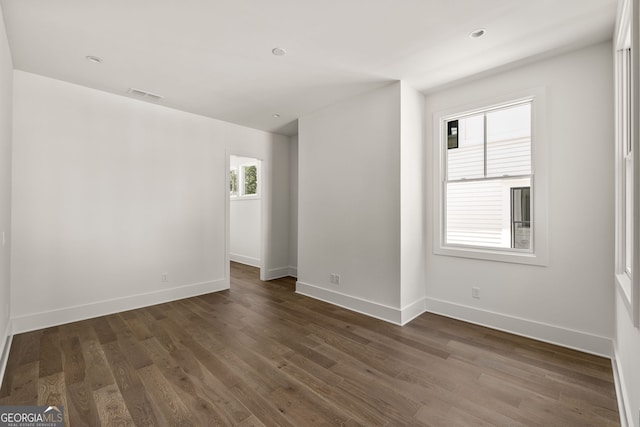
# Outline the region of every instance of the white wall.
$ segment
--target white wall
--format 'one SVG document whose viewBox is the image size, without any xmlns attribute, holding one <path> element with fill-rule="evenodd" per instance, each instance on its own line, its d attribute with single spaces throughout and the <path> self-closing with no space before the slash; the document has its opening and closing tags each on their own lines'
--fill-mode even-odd
<svg viewBox="0 0 640 427">
<path fill-rule="evenodd" d="M 298 134 L 290 138 L 289 162 L 290 166 L 290 204 L 289 253 L 289 274 L 297 278 L 298 254 Z"/>
<path fill-rule="evenodd" d="M 6 340 L 10 332 L 10 300 L 11 218 L 11 178 L 12 122 L 13 66 L 1 10 L 0 11 L 0 233 L 5 233 L 5 245 L 2 244 L 2 235 L 0 234 L 0 378 L 2 378 L 3 365 L 2 354 Z"/>
<path fill-rule="evenodd" d="M 288 149 L 288 138 L 150 104 L 19 71 L 14 72 L 13 239 L 11 300 L 14 328 L 17 332 L 220 289 L 228 287 L 226 252 L 227 154 L 231 148 L 257 152 L 266 162 L 267 186 L 280 185 L 281 176 L 270 171 L 283 163 L 285 170 L 289 159 L 280 160 L 281 151 Z M 288 236 L 273 235 L 271 260 L 288 265 Z M 288 187 L 272 191 L 287 200 L 284 212 L 288 213 Z M 276 211 L 268 228 L 278 228 L 280 219 Z M 161 282 L 161 275 L 168 272 L 168 283 Z"/>
<path fill-rule="evenodd" d="M 268 178 L 272 188 L 271 197 L 267 199 L 267 211 L 270 215 L 269 220 L 271 224 L 267 238 L 272 244 L 267 253 L 270 257 L 268 261 L 267 279 L 289 276 L 290 207 L 290 166 L 289 162 L 290 138 L 279 135 L 277 141 L 273 143 L 271 148 L 272 156 L 272 166 Z"/>
<path fill-rule="evenodd" d="M 638 362 L 640 359 L 640 329 L 634 327 L 624 302 L 619 292 L 616 292 L 615 304 L 616 302 L 615 337 L 614 341 L 615 347 L 615 355 L 620 381 L 627 413 L 628 420 L 630 427 L 640 426 L 640 371 L 638 368 Z"/>
<path fill-rule="evenodd" d="M 543 86 L 546 92 L 546 130 L 549 155 L 549 237 L 550 259 L 548 267 L 544 267 L 476 260 L 433 255 L 433 230 L 429 230 L 427 257 L 427 309 L 467 320 L 601 354 L 610 355 L 610 340 L 613 334 L 614 303 L 611 282 L 614 249 L 613 228 L 613 89 L 611 43 L 603 43 L 427 95 L 427 140 L 433 145 L 431 113 Z M 427 177 L 428 215 L 432 215 L 432 177 L 430 173 Z M 481 288 L 481 299 L 471 299 L 472 286 Z M 432 152 L 428 149 L 426 166 L 430 169 Z"/>
<path fill-rule="evenodd" d="M 262 242 L 261 235 L 261 212 L 262 208 L 261 191 L 262 177 L 259 177 L 257 197 L 230 197 L 230 260 L 257 267 L 261 267 L 261 246 Z M 259 160 L 247 157 L 231 156 L 230 161 L 230 168 L 238 171 L 239 186 L 241 185 L 240 178 L 241 174 L 240 169 L 243 165 L 255 164 L 258 165 Z M 259 167 L 259 175 L 262 169 Z"/>
<path fill-rule="evenodd" d="M 425 105 L 425 97 L 405 83 L 401 82 L 401 210 L 401 293 L 402 323 L 407 322 L 424 311 L 425 286 L 426 275 L 425 266 L 426 253 L 425 248 L 426 229 L 425 214 L 426 201 L 425 196 L 425 170 L 423 163 L 425 150 L 424 129 Z"/>
<path fill-rule="evenodd" d="M 379 317 L 388 318 L 396 314 L 400 306 L 400 83 L 394 83 L 300 118 L 299 125 L 298 281 L 297 291 Z M 340 285 L 330 283 L 329 276 L 334 273 L 341 276 Z"/>
</svg>

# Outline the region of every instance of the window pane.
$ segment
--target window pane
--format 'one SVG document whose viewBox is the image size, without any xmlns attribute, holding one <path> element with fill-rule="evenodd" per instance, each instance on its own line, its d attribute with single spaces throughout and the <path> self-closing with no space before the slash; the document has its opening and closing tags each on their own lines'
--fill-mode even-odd
<svg viewBox="0 0 640 427">
<path fill-rule="evenodd" d="M 238 193 L 238 177 L 237 170 L 233 169 L 230 172 L 229 180 L 230 182 L 230 194 L 233 195 L 237 195 Z"/>
<path fill-rule="evenodd" d="M 451 245 L 460 245 L 493 248 L 514 248 L 514 237 L 518 232 L 519 249 L 530 249 L 530 232 L 531 218 L 529 189 L 519 192 L 517 213 L 518 225 L 514 228 L 512 217 L 512 193 L 518 188 L 530 186 L 530 177 L 521 179 L 506 179 L 486 180 L 467 182 L 454 182 L 446 184 L 445 243 Z"/>
<path fill-rule="evenodd" d="M 500 180 L 490 181 L 458 182 L 446 184 L 446 243 L 451 244 L 490 247 L 510 248 L 510 244 L 508 220 L 505 231 L 503 208 L 503 185 Z"/>
<path fill-rule="evenodd" d="M 495 177 L 521 175 L 527 175 L 531 173 L 531 104 L 527 103 L 487 113 L 486 117 L 487 123 L 487 177 Z"/>
<path fill-rule="evenodd" d="M 457 148 L 447 149 L 447 180 L 453 180 L 479 178 L 484 177 L 484 119 L 483 115 L 477 115 L 456 120 L 459 126 L 457 130 L 458 138 L 458 144 Z"/>
<path fill-rule="evenodd" d="M 530 187 L 511 188 L 511 201 L 512 223 L 512 248 L 521 249 L 530 249 L 531 245 L 531 210 Z"/>
<path fill-rule="evenodd" d="M 624 247 L 625 257 L 624 266 L 625 270 L 628 274 L 632 274 L 633 237 L 632 230 L 633 232 L 633 166 L 631 156 L 625 160 L 625 198 L 624 202 L 625 206 L 624 213 L 625 218 L 624 225 L 625 228 L 624 233 L 625 249 Z"/>
<path fill-rule="evenodd" d="M 257 194 L 257 167 L 254 165 L 250 166 L 243 166 L 244 176 L 244 195 L 252 195 Z"/>
</svg>

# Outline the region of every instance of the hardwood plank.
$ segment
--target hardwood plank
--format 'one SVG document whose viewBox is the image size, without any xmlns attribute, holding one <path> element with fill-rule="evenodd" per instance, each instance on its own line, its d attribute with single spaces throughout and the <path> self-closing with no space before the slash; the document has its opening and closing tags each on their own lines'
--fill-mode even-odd
<svg viewBox="0 0 640 427">
<path fill-rule="evenodd" d="M 38 397 L 39 362 L 36 361 L 24 364 L 21 364 L 14 368 L 13 377 L 11 384 L 11 388 L 5 397 L 0 400 L 0 405 L 27 405 L 31 403 L 35 405 Z"/>
<path fill-rule="evenodd" d="M 65 408 L 64 415 L 64 419 L 65 425 L 70 425 L 68 410 L 65 409 L 68 408 L 66 396 L 66 386 L 64 382 L 64 376 L 63 372 L 59 372 L 45 377 L 40 377 L 38 384 L 38 399 L 37 404 L 43 406 L 61 406 Z"/>
<path fill-rule="evenodd" d="M 122 396 L 119 392 L 117 386 L 111 384 L 94 391 L 93 392 L 95 402 L 99 418 L 104 426 L 121 426 L 126 427 L 135 425 L 129 413 Z"/>
<path fill-rule="evenodd" d="M 114 380 L 109 366 L 106 360 L 102 347 L 98 341 L 91 339 L 83 342 L 81 344 L 84 359 L 87 367 L 85 377 L 85 381 L 90 387 L 94 391 L 110 385 L 114 384 Z"/>
<path fill-rule="evenodd" d="M 197 426 L 198 424 L 187 407 L 176 393 L 170 383 L 162 374 L 159 368 L 153 364 L 140 369 L 136 371 L 149 394 L 150 401 L 157 415 L 161 415 L 163 420 L 161 424 L 167 425 L 186 426 Z"/>
<path fill-rule="evenodd" d="M 113 342 L 103 345 L 103 350 L 106 357 L 112 373 L 129 412 L 136 426 L 154 426 L 159 424 L 154 412 L 148 400 L 144 386 L 138 377 L 134 369 L 124 355 L 118 342 Z"/>
<path fill-rule="evenodd" d="M 66 384 L 66 396 L 68 405 L 65 408 L 69 415 L 70 426 L 85 426 L 89 427 L 102 425 L 101 420 L 91 391 L 84 382 L 77 382 L 72 384 Z"/>
<path fill-rule="evenodd" d="M 39 353 L 46 357 L 39 357 L 39 377 L 46 377 L 63 371 L 62 364 L 62 353 L 60 347 L 60 340 L 57 328 L 51 328 L 44 331 L 41 337 Z"/>
</svg>

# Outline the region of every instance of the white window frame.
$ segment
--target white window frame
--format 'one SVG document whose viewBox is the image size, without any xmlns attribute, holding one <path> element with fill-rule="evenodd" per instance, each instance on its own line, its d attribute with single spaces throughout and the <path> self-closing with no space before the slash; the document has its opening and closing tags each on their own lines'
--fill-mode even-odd
<svg viewBox="0 0 640 427">
<path fill-rule="evenodd" d="M 548 175 L 547 143 L 544 128 L 546 104 L 544 88 L 536 88 L 519 93 L 506 95 L 435 113 L 433 117 L 433 206 L 433 252 L 437 255 L 451 256 L 493 261 L 546 266 L 548 262 Z M 531 250 L 521 250 L 509 248 L 488 248 L 472 246 L 449 245 L 445 244 L 445 212 L 446 202 L 445 198 L 446 144 L 446 121 L 457 117 L 476 114 L 528 101 L 532 102 L 531 137 L 531 234 L 532 246 Z"/>
<path fill-rule="evenodd" d="M 626 0 L 619 3 L 614 43 L 615 89 L 615 207 L 615 285 L 621 295 L 634 326 L 638 327 L 640 318 L 640 288 L 638 276 L 635 272 L 640 271 L 639 250 L 639 235 L 637 215 L 639 211 L 639 201 L 638 140 L 639 131 L 638 114 L 638 88 L 639 90 L 637 45 L 638 35 L 638 20 L 637 13 L 633 13 L 634 2 Z M 631 221 L 627 222 L 627 171 L 632 172 L 631 181 Z M 632 266 L 629 271 L 626 260 L 629 254 Z"/>
</svg>

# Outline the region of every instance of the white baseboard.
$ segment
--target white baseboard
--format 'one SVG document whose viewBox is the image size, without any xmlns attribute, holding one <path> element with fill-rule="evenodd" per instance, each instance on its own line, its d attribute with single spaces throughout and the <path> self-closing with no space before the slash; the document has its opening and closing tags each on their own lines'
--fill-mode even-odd
<svg viewBox="0 0 640 427">
<path fill-rule="evenodd" d="M 87 319 L 162 303 L 228 289 L 230 285 L 225 278 L 216 280 L 198 283 L 146 293 L 65 308 L 20 316 L 12 318 L 13 324 L 13 334 L 20 333 Z"/>
<path fill-rule="evenodd" d="M 261 260 L 257 258 L 250 257 L 238 254 L 232 253 L 230 253 L 229 256 L 231 261 L 232 261 L 247 265 L 260 268 L 261 264 Z"/>
<path fill-rule="evenodd" d="M 298 267 L 290 266 L 288 267 L 289 271 L 288 276 L 294 277 L 297 278 L 297 273 L 298 275 L 297 268 Z"/>
<path fill-rule="evenodd" d="M 299 281 L 296 281 L 296 293 L 320 300 L 366 315 L 399 325 L 402 321 L 401 309 L 391 307 L 362 299 L 319 287 Z"/>
<path fill-rule="evenodd" d="M 1 341 L 0 342 L 1 345 L 0 350 L 0 384 L 2 384 L 8 360 L 9 353 L 12 341 L 13 335 L 11 334 L 12 328 L 12 320 L 8 318 L 7 324 L 3 333 L 0 337 Z"/>
<path fill-rule="evenodd" d="M 631 409 L 628 404 L 629 400 L 629 396 L 627 394 L 627 389 L 625 383 L 624 377 L 621 373 L 621 368 L 619 364 L 619 358 L 617 353 L 617 349 L 614 345 L 614 356 L 612 359 L 612 367 L 616 392 L 621 427 L 634 427 L 633 418 L 633 414 L 631 413 Z"/>
<path fill-rule="evenodd" d="M 426 299 L 424 297 L 404 307 L 401 311 L 401 325 L 404 325 L 408 323 L 425 312 L 426 310 Z"/>
<path fill-rule="evenodd" d="M 426 298 L 426 311 L 433 313 L 475 324 L 534 339 L 608 358 L 613 356 L 612 340 L 609 338 L 538 322 L 458 304 L 432 298 Z"/>
<path fill-rule="evenodd" d="M 289 276 L 289 267 L 279 267 L 281 268 L 268 269 L 266 272 L 265 276 L 265 280 L 272 280 L 280 278 Z"/>
<path fill-rule="evenodd" d="M 406 324 L 424 312 L 429 312 L 502 331 L 609 358 L 613 355 L 612 342 L 610 338 L 521 318 L 462 305 L 432 298 L 424 298 L 408 305 L 401 309 L 391 307 L 299 281 L 296 284 L 296 293 L 324 301 L 353 311 L 400 325 Z"/>
</svg>

